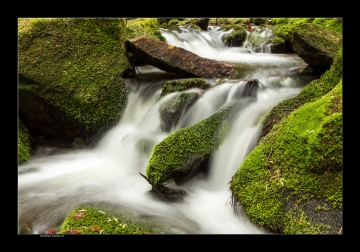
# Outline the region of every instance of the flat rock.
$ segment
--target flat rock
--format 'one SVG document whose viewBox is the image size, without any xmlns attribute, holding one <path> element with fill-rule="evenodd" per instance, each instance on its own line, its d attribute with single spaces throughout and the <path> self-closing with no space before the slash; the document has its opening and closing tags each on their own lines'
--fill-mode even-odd
<svg viewBox="0 0 360 252">
<path fill-rule="evenodd" d="M 137 59 L 146 64 L 149 64 L 167 72 L 182 74 L 187 77 L 216 78 L 229 78 L 233 69 L 231 63 L 227 62 L 222 62 L 201 57 L 193 53 L 182 48 L 159 41 L 144 37 L 138 37 L 126 41 L 127 51 L 134 55 Z"/>
</svg>

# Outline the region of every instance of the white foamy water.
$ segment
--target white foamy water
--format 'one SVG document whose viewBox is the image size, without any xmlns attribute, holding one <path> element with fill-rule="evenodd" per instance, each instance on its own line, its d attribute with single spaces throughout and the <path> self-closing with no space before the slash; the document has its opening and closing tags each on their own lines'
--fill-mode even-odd
<svg viewBox="0 0 360 252">
<path fill-rule="evenodd" d="M 128 97 L 128 104 L 122 118 L 116 126 L 108 131 L 95 148 L 91 149 L 65 151 L 58 154 L 36 157 L 19 167 L 18 186 L 18 207 L 19 225 L 26 223 L 31 227 L 33 233 L 44 233 L 49 229 L 58 229 L 66 216 L 73 208 L 85 204 L 106 204 L 121 208 L 131 209 L 136 217 L 149 216 L 161 222 L 169 224 L 168 233 L 185 234 L 264 234 L 269 233 L 249 222 L 244 214 L 235 215 L 230 204 L 229 182 L 247 155 L 255 147 L 261 128 L 261 122 L 263 115 L 279 102 L 296 95 L 301 89 L 292 78 L 279 82 L 275 89 L 267 81 L 269 76 L 264 76 L 263 62 L 267 62 L 276 68 L 287 70 L 295 66 L 301 67 L 305 64 L 297 57 L 266 54 L 245 54 L 243 48 L 227 48 L 221 43 L 221 38 L 226 32 L 214 28 L 209 33 L 191 30 L 177 34 L 162 30 L 163 34 L 170 44 L 183 45 L 186 49 L 204 57 L 226 61 L 242 62 L 254 65 L 259 69 L 246 77 L 251 78 L 262 73 L 261 86 L 253 99 L 246 101 L 234 116 L 229 134 L 220 147 L 211 158 L 210 170 L 208 179 L 194 179 L 180 187 L 190 194 L 181 202 L 163 202 L 150 196 L 148 192 L 152 187 L 139 173 L 145 174 L 145 169 L 150 156 L 141 153 L 136 146 L 139 139 L 147 139 L 157 144 L 170 133 L 160 131 L 159 106 L 176 94 L 170 94 L 160 99 L 160 87 L 149 97 L 146 87 L 148 83 L 140 84 L 132 90 Z M 172 131 L 187 126 L 192 125 L 206 118 L 227 104 L 244 99 L 237 94 L 244 89 L 245 80 L 227 80 L 222 84 L 214 85 L 204 92 L 195 91 L 200 93 L 199 99 L 180 119 Z M 168 182 L 168 186 L 178 188 L 173 182 Z M 163 72 L 152 68 L 149 72 Z"/>
</svg>

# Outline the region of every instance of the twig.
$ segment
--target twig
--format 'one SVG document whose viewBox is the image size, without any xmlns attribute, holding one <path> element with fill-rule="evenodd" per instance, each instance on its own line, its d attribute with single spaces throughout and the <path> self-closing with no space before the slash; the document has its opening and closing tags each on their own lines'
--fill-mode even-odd
<svg viewBox="0 0 360 252">
<path fill-rule="evenodd" d="M 165 198 L 163 194 L 158 190 L 156 186 L 155 186 L 149 181 L 145 175 L 139 172 L 140 175 L 147 180 L 150 185 L 155 189 L 158 194 Z"/>
</svg>

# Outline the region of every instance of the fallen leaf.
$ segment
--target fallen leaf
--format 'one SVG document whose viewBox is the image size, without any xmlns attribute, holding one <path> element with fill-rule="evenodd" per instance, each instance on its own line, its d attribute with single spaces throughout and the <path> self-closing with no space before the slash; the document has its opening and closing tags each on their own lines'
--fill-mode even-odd
<svg viewBox="0 0 360 252">
<path fill-rule="evenodd" d="M 72 229 L 73 230 L 69 230 L 64 233 L 66 234 L 81 234 L 80 230 L 76 230 Z"/>
<path fill-rule="evenodd" d="M 96 226 L 90 226 L 90 229 L 93 231 L 100 231 L 100 228 Z"/>
<path fill-rule="evenodd" d="M 55 230 L 54 230 L 51 229 L 47 231 L 47 234 L 56 234 Z"/>
<path fill-rule="evenodd" d="M 72 215 L 72 218 L 77 219 L 78 219 L 85 215 L 85 212 L 81 212 L 83 211 L 79 212 L 78 212 Z"/>
</svg>

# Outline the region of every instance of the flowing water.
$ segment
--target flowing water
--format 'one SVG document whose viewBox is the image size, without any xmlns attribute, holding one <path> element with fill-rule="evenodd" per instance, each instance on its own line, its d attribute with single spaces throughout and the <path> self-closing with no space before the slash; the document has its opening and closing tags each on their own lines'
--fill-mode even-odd
<svg viewBox="0 0 360 252">
<path fill-rule="evenodd" d="M 261 122 L 267 112 L 282 100 L 293 97 L 314 77 L 289 74 L 292 70 L 306 66 L 303 60 L 293 54 L 254 53 L 254 44 L 244 43 L 244 47 L 226 47 L 221 39 L 232 30 L 213 26 L 209 26 L 208 32 L 182 28 L 172 30 L 166 27 L 160 28 L 168 43 L 186 49 L 206 58 L 234 63 L 234 70 L 230 78 L 221 80 L 207 79 L 211 86 L 208 90 L 193 89 L 187 91 L 200 93 L 199 98 L 181 117 L 168 133 L 161 131 L 159 109 L 160 105 L 173 97 L 176 93 L 160 97 L 161 87 L 165 80 L 180 78 L 148 65 L 137 67 L 138 73 L 136 78 L 129 80 L 131 88 L 126 109 L 120 121 L 101 138 L 95 147 L 81 150 L 58 150 L 55 154 L 47 155 L 43 152 L 19 167 L 18 178 L 18 208 L 19 234 L 22 226 L 27 225 L 33 234 L 44 233 L 49 229 L 59 230 L 62 221 L 73 208 L 87 204 L 110 209 L 132 217 L 164 224 L 168 228 L 163 233 L 184 234 L 267 234 L 267 231 L 249 222 L 244 214 L 235 215 L 230 204 L 229 182 L 234 174 L 250 151 L 256 146 L 261 129 Z M 145 174 L 145 170 L 149 156 L 139 152 L 135 145 L 139 139 L 150 139 L 156 144 L 172 132 L 180 128 L 194 124 L 206 118 L 227 104 L 239 99 L 244 99 L 242 105 L 232 119 L 230 131 L 221 146 L 211 157 L 209 167 L 209 174 L 206 179 L 196 178 L 179 187 L 170 181 L 166 186 L 185 189 L 190 194 L 181 202 L 164 202 L 152 197 L 148 192 L 152 187 L 138 172 Z M 252 99 L 242 98 L 239 94 L 244 92 L 246 83 L 250 79 L 259 79 L 260 86 Z M 259 36 L 264 36 L 264 32 L 258 32 Z M 51 147 L 43 147 L 51 151 Z"/>
</svg>

